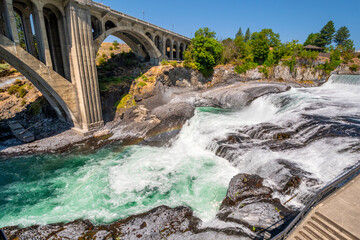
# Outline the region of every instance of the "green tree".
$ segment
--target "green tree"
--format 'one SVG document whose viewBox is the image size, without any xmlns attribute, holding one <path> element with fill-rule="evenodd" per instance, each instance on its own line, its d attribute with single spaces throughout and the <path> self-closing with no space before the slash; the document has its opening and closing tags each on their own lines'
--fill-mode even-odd
<svg viewBox="0 0 360 240">
<path fill-rule="evenodd" d="M 243 35 L 241 27 L 240 27 L 238 31 L 235 36 L 235 38 L 240 37 L 244 37 L 244 35 Z"/>
<path fill-rule="evenodd" d="M 250 30 L 251 29 L 247 28 L 244 38 L 244 41 L 247 42 L 250 40 L 251 34 Z"/>
<path fill-rule="evenodd" d="M 205 28 L 200 28 L 199 30 L 195 32 L 195 38 L 200 36 L 208 38 L 214 38 L 215 40 L 216 34 L 215 32 L 210 30 L 208 27 L 203 27 Z"/>
<path fill-rule="evenodd" d="M 115 39 L 113 43 L 114 49 L 117 49 L 119 45 L 118 41 L 116 40 Z"/>
<path fill-rule="evenodd" d="M 329 21 L 321 30 L 318 37 L 315 41 L 315 45 L 319 47 L 326 47 L 326 46 L 331 44 L 335 31 L 335 29 L 333 21 Z"/>
<path fill-rule="evenodd" d="M 316 44 L 316 40 L 319 36 L 319 33 L 310 33 L 308 37 L 304 43 L 303 45 L 305 46 L 310 45 L 314 45 Z"/>
<path fill-rule="evenodd" d="M 256 32 L 252 34 L 251 39 L 252 52 L 254 60 L 254 62 L 262 65 L 267 58 L 270 50 L 269 49 L 270 46 L 267 37 L 264 32 Z"/>
<path fill-rule="evenodd" d="M 350 32 L 348 28 L 345 26 L 341 26 L 337 31 L 334 37 L 334 42 L 338 45 L 336 46 L 343 45 L 346 43 L 350 36 Z"/>
<path fill-rule="evenodd" d="M 226 64 L 239 58 L 237 46 L 236 47 L 235 42 L 233 39 L 229 38 L 228 38 L 222 41 L 223 48 L 222 59 L 222 61 L 225 65 Z"/>
<path fill-rule="evenodd" d="M 15 11 L 14 13 L 17 29 L 19 40 L 20 45 L 22 48 L 26 50 L 25 37 L 22 25 L 22 21 L 20 16 Z"/>
<path fill-rule="evenodd" d="M 276 33 L 274 33 L 272 29 L 262 29 L 261 33 L 263 33 L 265 35 L 268 42 L 268 45 L 271 47 L 275 47 L 280 45 L 281 43 L 280 39 L 280 35 Z"/>
<path fill-rule="evenodd" d="M 199 70 L 205 77 L 209 76 L 213 73 L 213 69 L 221 60 L 222 56 L 223 48 L 222 44 L 218 42 L 215 38 L 217 33 L 211 31 L 206 27 L 198 30 L 195 34 L 195 38 L 192 39 L 189 47 L 184 53 L 184 66 L 189 67 Z"/>
<path fill-rule="evenodd" d="M 237 37 L 234 42 L 235 42 L 235 44 L 237 52 L 237 56 L 241 59 L 247 58 L 248 56 L 252 54 L 251 46 L 250 46 L 249 42 L 245 42 L 244 39 L 244 37 Z"/>
</svg>

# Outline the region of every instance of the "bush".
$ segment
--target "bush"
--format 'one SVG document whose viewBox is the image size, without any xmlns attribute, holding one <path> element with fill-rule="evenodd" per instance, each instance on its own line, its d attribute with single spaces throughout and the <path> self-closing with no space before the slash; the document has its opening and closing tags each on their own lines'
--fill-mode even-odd
<svg viewBox="0 0 360 240">
<path fill-rule="evenodd" d="M 25 86 L 20 87 L 18 90 L 18 94 L 20 98 L 21 98 L 25 97 L 28 92 L 24 87 Z"/>
<path fill-rule="evenodd" d="M 21 104 L 21 106 L 25 106 L 27 102 L 25 99 L 22 99 Z"/>
<path fill-rule="evenodd" d="M 111 52 L 110 55 L 111 58 L 114 58 L 115 57 L 115 53 L 113 52 Z"/>
<path fill-rule="evenodd" d="M 296 57 L 293 56 L 291 59 L 292 60 L 287 60 L 283 61 L 283 65 L 288 66 L 290 69 L 291 74 L 294 70 L 296 63 Z"/>
<path fill-rule="evenodd" d="M 360 59 L 360 54 L 358 54 L 357 57 L 358 58 Z"/>
<path fill-rule="evenodd" d="M 163 65 L 168 65 L 170 63 L 166 60 L 164 58 L 161 62 L 161 65 L 165 66 Z"/>
<path fill-rule="evenodd" d="M 17 93 L 19 88 L 20 88 L 20 86 L 15 84 L 13 85 L 10 87 L 9 87 L 7 91 L 9 95 L 13 95 Z"/>
<path fill-rule="evenodd" d="M 177 62 L 175 61 L 171 61 L 170 64 L 171 66 L 176 67 L 177 67 Z"/>
<path fill-rule="evenodd" d="M 117 49 L 119 45 L 119 43 L 115 40 L 113 43 L 114 48 Z"/>
<path fill-rule="evenodd" d="M 107 59 L 103 57 L 100 57 L 98 61 L 100 66 L 102 66 L 106 64 L 107 63 Z"/>
<path fill-rule="evenodd" d="M 147 84 L 148 83 L 142 81 L 137 84 L 141 87 L 143 87 L 147 85 Z"/>
<path fill-rule="evenodd" d="M 234 70 L 235 70 L 235 72 L 239 74 L 246 73 L 246 71 L 253 69 L 257 67 L 257 64 L 253 62 L 249 61 L 251 62 L 245 62 L 244 64 L 236 66 Z"/>
<path fill-rule="evenodd" d="M 355 64 L 352 65 L 348 68 L 353 72 L 357 72 L 359 68 L 359 66 Z"/>
<path fill-rule="evenodd" d="M 110 51 L 114 50 L 112 46 L 110 47 L 109 48 Z"/>
</svg>

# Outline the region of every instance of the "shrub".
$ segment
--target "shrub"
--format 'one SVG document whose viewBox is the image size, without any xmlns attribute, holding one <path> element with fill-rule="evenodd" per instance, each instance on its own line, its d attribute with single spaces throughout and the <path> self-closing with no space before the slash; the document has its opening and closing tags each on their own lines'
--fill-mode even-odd
<svg viewBox="0 0 360 240">
<path fill-rule="evenodd" d="M 177 67 L 177 62 L 175 61 L 171 61 L 170 64 L 171 66 L 176 67 Z"/>
<path fill-rule="evenodd" d="M 114 50 L 112 46 L 110 47 L 109 48 L 110 51 Z"/>
<path fill-rule="evenodd" d="M 264 74 L 267 79 L 269 75 L 269 67 L 265 66 L 262 67 L 261 68 L 260 66 L 259 71 Z"/>
<path fill-rule="evenodd" d="M 17 79 L 16 79 L 14 83 L 14 84 L 19 86 L 23 85 L 23 82 L 21 80 Z"/>
<path fill-rule="evenodd" d="M 360 59 L 360 54 L 358 54 L 357 57 L 358 58 Z"/>
<path fill-rule="evenodd" d="M 287 60 L 283 61 L 283 65 L 288 66 L 290 69 L 291 74 L 294 70 L 296 63 L 296 57 L 293 56 L 291 59 L 292 60 Z"/>
<path fill-rule="evenodd" d="M 106 64 L 107 63 L 107 59 L 103 57 L 100 57 L 98 61 L 100 66 L 102 66 Z"/>
<path fill-rule="evenodd" d="M 119 45 L 119 43 L 115 40 L 113 43 L 114 48 L 117 49 Z"/>
<path fill-rule="evenodd" d="M 353 72 L 357 72 L 359 68 L 359 66 L 355 64 L 352 65 L 348 68 Z"/>
<path fill-rule="evenodd" d="M 25 106 L 27 102 L 25 99 L 22 99 L 21 104 L 21 106 Z"/>
<path fill-rule="evenodd" d="M 143 87 L 147 85 L 147 83 L 142 81 L 141 81 L 137 84 L 141 87 Z"/>
<path fill-rule="evenodd" d="M 235 72 L 239 74 L 246 73 L 246 71 L 253 69 L 257 67 L 257 64 L 253 62 L 249 61 L 250 62 L 245 62 L 244 64 L 236 66 L 234 70 L 235 70 Z"/>
<path fill-rule="evenodd" d="M 24 87 L 25 86 L 20 87 L 18 90 L 18 94 L 20 98 L 21 98 L 25 97 L 28 92 Z"/>
<path fill-rule="evenodd" d="M 164 58 L 161 62 L 161 65 L 165 66 L 163 65 L 168 65 L 170 63 L 165 59 Z"/>
<path fill-rule="evenodd" d="M 9 87 L 7 91 L 9 95 L 12 95 L 17 93 L 19 88 L 20 88 L 20 86 L 15 84 L 13 85 L 10 87 Z"/>
<path fill-rule="evenodd" d="M 111 52 L 110 55 L 111 58 L 114 58 L 115 57 L 115 53 L 113 52 Z"/>
</svg>

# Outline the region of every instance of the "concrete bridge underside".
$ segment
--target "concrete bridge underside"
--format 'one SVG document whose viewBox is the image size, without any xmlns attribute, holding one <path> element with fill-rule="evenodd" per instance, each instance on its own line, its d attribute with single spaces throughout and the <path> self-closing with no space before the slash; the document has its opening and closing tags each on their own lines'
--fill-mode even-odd
<svg viewBox="0 0 360 240">
<path fill-rule="evenodd" d="M 109 36 L 113 35 L 123 40 L 140 60 L 149 62 L 157 65 L 162 59 L 181 60 L 186 47 L 190 43 L 190 39 L 170 31 L 114 10 L 108 7 L 90 0 L 0 0 L 0 58 L 5 60 L 25 76 L 40 90 L 62 119 L 71 123 L 77 129 L 83 132 L 93 131 L 103 126 L 103 121 L 96 64 L 96 54 L 103 41 Z M 15 15 L 21 18 L 20 23 L 24 38 L 19 37 L 18 26 Z M 19 42 L 23 38 L 25 42 Z"/>
</svg>

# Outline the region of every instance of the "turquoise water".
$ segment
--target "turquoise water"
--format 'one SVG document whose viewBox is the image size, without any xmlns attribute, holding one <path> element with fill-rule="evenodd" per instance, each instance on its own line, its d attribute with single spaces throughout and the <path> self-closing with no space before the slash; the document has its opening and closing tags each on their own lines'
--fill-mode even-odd
<svg viewBox="0 0 360 240">
<path fill-rule="evenodd" d="M 36 224 L 44 224 L 75 220 L 81 218 L 91 220 L 94 224 L 107 223 L 135 214 L 144 212 L 162 204 L 174 207 L 181 205 L 190 206 L 199 217 L 206 221 L 214 218 L 215 214 L 226 194 L 228 184 L 230 180 L 238 171 L 225 160 L 217 157 L 211 152 L 206 150 L 194 137 L 199 124 L 203 123 L 199 120 L 218 113 L 218 110 L 208 108 L 197 111 L 197 116 L 182 131 L 172 147 L 166 148 L 135 145 L 136 146 L 104 148 L 90 155 L 73 154 L 65 156 L 57 155 L 46 155 L 14 158 L 0 162 L 1 173 L 0 184 L 0 227 L 15 225 L 28 226 Z"/>
</svg>

